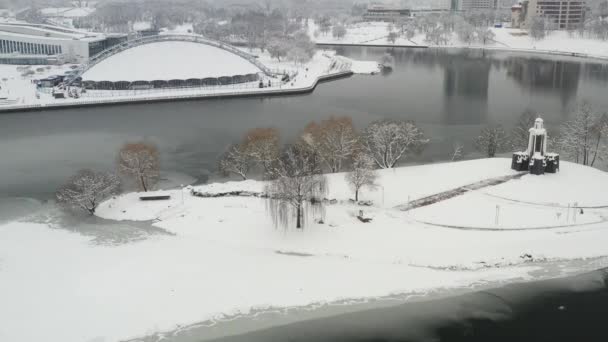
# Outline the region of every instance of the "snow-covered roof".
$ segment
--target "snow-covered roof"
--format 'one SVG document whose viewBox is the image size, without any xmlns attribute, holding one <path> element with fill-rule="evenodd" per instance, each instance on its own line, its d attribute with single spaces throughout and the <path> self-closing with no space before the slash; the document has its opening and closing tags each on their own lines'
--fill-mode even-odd
<svg viewBox="0 0 608 342">
<path fill-rule="evenodd" d="M 187 42 L 159 42 L 140 46 L 124 51 L 97 64 L 83 75 L 83 80 L 96 81 L 109 81 L 113 82 L 122 81 L 145 81 L 199 78 L 230 76 L 253 74 L 261 72 L 258 68 L 243 58 L 222 49 L 206 45 Z"/>
<path fill-rule="evenodd" d="M 33 24 L 12 22 L 14 23 L 0 23 L 0 34 L 5 35 L 11 35 L 23 37 L 51 39 L 67 39 L 72 40 L 76 39 L 81 40 L 98 40 L 106 38 L 103 34 L 92 32 L 77 30 L 56 26 L 41 24 Z"/>
</svg>

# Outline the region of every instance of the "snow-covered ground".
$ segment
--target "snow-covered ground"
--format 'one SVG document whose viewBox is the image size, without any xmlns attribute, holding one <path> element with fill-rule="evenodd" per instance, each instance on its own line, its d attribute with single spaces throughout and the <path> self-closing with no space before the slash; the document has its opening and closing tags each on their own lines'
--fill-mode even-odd
<svg viewBox="0 0 608 342">
<path fill-rule="evenodd" d="M 387 40 L 388 32 L 388 23 L 384 22 L 363 22 L 350 25 L 346 27 L 347 31 L 346 35 L 341 38 L 334 38 L 331 32 L 325 34 L 318 32 L 318 27 L 311 21 L 309 21 L 308 31 L 310 36 L 316 43 L 323 44 L 334 44 L 338 45 L 342 44 L 369 45 L 384 45 L 407 46 L 427 46 L 422 37 L 422 41 L 414 39 L 410 40 L 400 37 L 393 43 Z"/>
<path fill-rule="evenodd" d="M 563 222 L 550 212 L 566 213 L 568 203 L 577 202 L 582 206 L 603 206 L 608 186 L 608 173 L 564 162 L 560 173 L 541 176 L 525 175 L 519 179 L 469 192 L 465 195 L 407 212 L 394 208 L 412 200 L 474 183 L 484 179 L 515 175 L 507 158 L 482 160 L 419 166 L 379 171 L 378 188 L 364 190 L 360 199 L 374 201 L 372 207 L 361 207 L 348 201 L 353 195 L 341 174 L 329 175 L 330 197 L 338 202 L 326 206 L 325 223 L 319 224 L 310 219 L 304 231 L 276 229 L 268 214 L 265 200 L 257 197 L 229 197 L 203 198 L 191 196 L 186 190 L 167 190 L 173 199 L 160 202 L 140 202 L 136 193 L 126 194 L 103 203 L 98 210 L 98 216 L 118 220 L 152 220 L 153 225 L 172 234 L 151 236 L 143 241 L 115 246 L 96 245 L 86 236 L 50 228 L 46 223 L 11 222 L 0 227 L 0 339 L 10 341 L 39 341 L 49 338 L 64 341 L 113 341 L 174 329 L 178 326 L 224 315 L 243 313 L 255 308 L 296 306 L 352 298 L 371 297 L 520 279 L 531 279 L 530 272 L 543 268 L 543 261 L 608 256 L 606 224 L 586 224 L 593 218 L 607 217 L 606 208 L 585 208 L 583 216 L 570 212 L 569 227 L 513 231 L 506 228 L 561 226 Z M 263 192 L 264 182 L 250 180 L 196 187 L 195 191 L 218 194 L 237 190 Z M 499 224 L 495 224 L 495 205 L 507 206 L 507 202 L 520 207 L 502 212 Z M 355 218 L 360 209 L 373 221 L 365 225 Z M 470 229 L 444 227 L 444 216 L 450 224 L 476 228 Z M 531 260 L 527 253 L 538 263 L 524 263 Z M 422 219 L 437 222 L 421 223 Z"/>
<path fill-rule="evenodd" d="M 1 65 L 0 63 L 0 109 L 4 106 L 16 104 L 22 105 L 26 105 L 34 103 L 38 101 L 36 97 L 36 86 L 31 82 L 35 79 L 40 79 L 55 75 L 62 75 L 67 71 L 71 70 L 70 65 L 54 66 L 21 66 L 21 68 L 26 68 L 35 72 L 33 75 L 26 76 L 22 76 L 23 72 L 19 70 L 20 66 L 12 65 Z M 4 97 L 8 98 L 5 101 L 1 100 Z"/>
<path fill-rule="evenodd" d="M 334 38 L 331 33 L 325 34 L 318 34 L 315 38 L 315 33 L 318 29 L 313 23 L 309 23 L 309 34 L 317 43 L 328 44 L 382 45 L 443 47 L 499 49 L 536 52 L 541 53 L 578 54 L 596 58 L 608 58 L 608 41 L 604 41 L 595 39 L 581 38 L 566 31 L 550 31 L 546 38 L 541 40 L 536 40 L 530 37 L 526 30 L 503 28 L 489 28 L 495 33 L 495 42 L 485 45 L 464 43 L 454 34 L 451 41 L 447 45 L 435 46 L 425 41 L 425 35 L 419 33 L 410 40 L 403 37 L 398 37 L 394 43 L 387 40 L 388 32 L 388 23 L 380 22 L 362 22 L 347 27 L 347 34 L 342 38 Z"/>
</svg>

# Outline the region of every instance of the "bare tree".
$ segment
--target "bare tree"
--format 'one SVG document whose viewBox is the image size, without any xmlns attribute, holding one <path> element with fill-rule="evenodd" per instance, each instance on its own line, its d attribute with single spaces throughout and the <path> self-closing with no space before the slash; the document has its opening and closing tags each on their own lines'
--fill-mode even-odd
<svg viewBox="0 0 608 342">
<path fill-rule="evenodd" d="M 372 122 L 363 133 L 363 142 L 368 154 L 380 168 L 391 168 L 395 166 L 397 162 L 410 153 L 421 151 L 429 140 L 424 137 L 424 133 L 411 121 L 381 120 Z"/>
<path fill-rule="evenodd" d="M 93 216 L 98 205 L 107 198 L 118 193 L 120 186 L 120 181 L 115 175 L 101 172 L 97 172 L 87 169 L 83 169 L 69 179 L 67 183 L 60 188 L 56 193 L 56 198 L 59 203 L 67 206 L 84 210 Z"/>
<path fill-rule="evenodd" d="M 391 43 L 391 44 L 395 44 L 397 39 L 399 36 L 400 35 L 396 32 L 390 32 L 387 37 L 387 41 Z"/>
<path fill-rule="evenodd" d="M 453 143 L 452 148 L 451 157 L 451 161 L 457 161 L 462 159 L 463 157 L 464 145 L 460 142 L 457 141 Z"/>
<path fill-rule="evenodd" d="M 332 118 L 320 122 L 320 124 L 312 123 L 308 125 L 302 140 L 310 146 L 309 150 L 316 151 L 327 168 L 332 173 L 341 171 L 344 163 L 351 157 L 359 141 L 352 122 L 352 118 L 342 117 L 337 118 L 331 117 Z"/>
<path fill-rule="evenodd" d="M 296 64 L 302 64 L 306 63 L 310 61 L 311 57 L 306 51 L 301 48 L 297 47 L 293 47 L 288 51 L 287 55 L 287 59 L 295 63 Z"/>
<path fill-rule="evenodd" d="M 345 27 L 342 25 L 335 25 L 332 30 L 332 34 L 334 38 L 341 39 L 345 36 L 347 32 Z"/>
<path fill-rule="evenodd" d="M 314 165 L 313 156 L 310 152 L 299 145 L 291 145 L 286 148 L 273 171 L 275 179 L 266 185 L 266 192 L 269 196 L 268 207 L 274 222 L 276 226 L 282 225 L 286 230 L 291 217 L 296 216 L 296 228 L 301 229 L 304 225 L 307 214 L 322 211 L 322 199 L 327 192 L 327 186 L 326 179 Z"/>
<path fill-rule="evenodd" d="M 272 58 L 276 58 L 280 63 L 281 59 L 281 58 L 285 58 L 287 56 L 290 49 L 290 46 L 288 42 L 284 40 L 276 38 L 276 39 L 271 40 L 267 48 Z"/>
<path fill-rule="evenodd" d="M 530 25 L 529 33 L 531 37 L 537 40 L 541 40 L 545 38 L 547 29 L 546 27 L 546 23 L 544 18 L 539 16 L 534 16 Z"/>
<path fill-rule="evenodd" d="M 408 40 L 411 40 L 416 34 L 416 28 L 414 24 L 409 22 L 405 28 L 405 35 Z"/>
<path fill-rule="evenodd" d="M 527 148 L 529 141 L 529 131 L 534 125 L 535 121 L 538 116 L 535 111 L 529 110 L 531 109 L 526 109 L 521 115 L 518 120 L 514 128 L 511 132 L 510 136 L 510 140 L 511 146 L 514 151 L 523 151 Z"/>
<path fill-rule="evenodd" d="M 558 140 L 558 147 L 560 151 L 568 156 L 577 163 L 585 165 L 593 166 L 598 159 L 603 159 L 607 154 L 605 139 L 608 132 L 608 115 L 606 114 L 599 116 L 589 104 L 583 101 L 575 110 L 573 119 L 563 124 L 560 130 L 560 136 Z"/>
<path fill-rule="evenodd" d="M 224 176 L 228 176 L 230 174 L 234 174 L 240 176 L 244 180 L 248 179 L 246 178 L 252 163 L 252 159 L 246 148 L 243 144 L 232 144 L 228 148 L 220 158 L 218 165 L 218 169 Z"/>
<path fill-rule="evenodd" d="M 495 34 L 491 29 L 485 28 L 479 28 L 476 33 L 478 41 L 484 45 L 488 45 L 486 44 L 493 42 L 495 38 Z"/>
<path fill-rule="evenodd" d="M 355 201 L 359 201 L 359 193 L 362 188 L 366 186 L 371 188 L 375 187 L 376 173 L 374 170 L 374 160 L 365 153 L 357 153 L 353 159 L 353 171 L 347 173 L 345 177 L 347 182 L 355 192 Z"/>
<path fill-rule="evenodd" d="M 262 167 L 267 177 L 272 170 L 273 165 L 279 157 L 279 133 L 277 129 L 273 128 L 256 128 L 246 132 L 242 147 L 255 163 Z"/>
<path fill-rule="evenodd" d="M 467 44 L 471 44 L 475 39 L 476 38 L 475 33 L 475 29 L 471 24 L 464 22 L 460 22 L 456 27 L 456 32 L 458 36 L 461 41 Z"/>
<path fill-rule="evenodd" d="M 147 192 L 158 182 L 160 174 L 160 160 L 158 148 L 154 144 L 143 142 L 127 143 L 120 149 L 118 157 L 118 168 L 120 173 L 133 179 L 138 185 L 141 190 Z"/>
<path fill-rule="evenodd" d="M 331 26 L 331 18 L 328 16 L 323 16 L 325 17 L 320 18 L 318 25 L 319 25 L 319 31 L 324 35 L 325 35 L 330 32 Z"/>
<path fill-rule="evenodd" d="M 475 140 L 475 148 L 479 151 L 486 154 L 489 158 L 493 158 L 498 153 L 505 151 L 509 146 L 507 137 L 505 132 L 502 126 L 498 125 L 493 127 L 487 127 L 482 129 L 481 133 Z"/>
</svg>

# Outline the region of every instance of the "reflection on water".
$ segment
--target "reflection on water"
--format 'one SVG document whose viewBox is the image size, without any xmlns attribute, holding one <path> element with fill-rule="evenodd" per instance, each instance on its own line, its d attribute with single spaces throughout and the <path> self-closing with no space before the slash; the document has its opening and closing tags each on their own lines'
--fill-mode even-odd
<svg viewBox="0 0 608 342">
<path fill-rule="evenodd" d="M 523 88 L 530 90 L 533 93 L 541 96 L 545 93 L 555 93 L 559 94 L 563 105 L 566 106 L 570 104 L 577 94 L 581 72 L 581 64 L 579 63 L 564 61 L 548 61 L 544 60 L 518 57 L 511 57 L 505 63 L 507 74 L 521 84 Z"/>
<path fill-rule="evenodd" d="M 405 162 L 428 162 L 446 160 L 449 156 L 452 142 L 457 140 L 465 144 L 465 153 L 475 157 L 471 142 L 486 124 L 503 124 L 508 131 L 527 108 L 542 113 L 549 130 L 553 131 L 568 118 L 570 107 L 583 98 L 587 99 L 600 111 L 608 111 L 608 99 L 605 95 L 608 81 L 608 66 L 594 61 L 562 57 L 544 57 L 483 50 L 400 49 L 340 47 L 337 52 L 357 59 L 377 61 L 387 52 L 395 56 L 395 71 L 385 75 L 353 77 L 321 85 L 310 95 L 260 99 L 256 98 L 114 106 L 0 115 L 0 154 L 3 165 L 0 174 L 0 193 L 8 197 L 26 196 L 45 199 L 51 198 L 56 187 L 80 168 L 115 170 L 116 150 L 125 142 L 142 139 L 156 143 L 161 150 L 162 168 L 165 173 L 181 173 L 201 182 L 214 177 L 217 157 L 228 144 L 238 141 L 247 128 L 273 126 L 280 130 L 284 141 L 294 138 L 310 121 L 319 121 L 331 115 L 348 115 L 359 129 L 376 119 L 391 118 L 414 120 L 432 140 L 422 155 L 413 157 Z"/>
<path fill-rule="evenodd" d="M 449 125 L 456 124 L 477 124 L 487 122 L 489 80 L 491 65 L 491 60 L 482 56 L 476 57 L 461 55 L 457 55 L 446 62 L 443 66 L 445 75 L 444 86 L 444 122 Z"/>
</svg>

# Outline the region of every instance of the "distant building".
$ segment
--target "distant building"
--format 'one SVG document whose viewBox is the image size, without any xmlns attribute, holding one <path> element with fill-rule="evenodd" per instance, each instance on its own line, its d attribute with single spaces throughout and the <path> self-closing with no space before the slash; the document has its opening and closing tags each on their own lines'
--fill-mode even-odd
<svg viewBox="0 0 608 342">
<path fill-rule="evenodd" d="M 527 3 L 525 4 L 526 8 L 525 6 L 524 8 L 524 4 L 519 4 L 513 5 L 511 8 L 511 27 L 514 28 L 521 28 L 524 20 L 525 20 L 525 14 L 527 9 Z"/>
<path fill-rule="evenodd" d="M 92 56 L 116 44 L 126 40 L 126 35 L 107 35 L 75 30 L 49 25 L 21 23 L 0 23 L 0 63 L 5 64 L 51 64 L 65 62 L 84 63 Z"/>
<path fill-rule="evenodd" d="M 400 19 L 407 18 L 411 18 L 411 10 L 402 8 L 395 8 L 378 5 L 370 5 L 363 17 L 364 20 L 373 21 L 396 21 Z"/>
<path fill-rule="evenodd" d="M 560 30 L 564 29 L 568 30 L 580 27 L 584 22 L 586 11 L 586 6 L 584 1 L 578 0 L 525 0 L 516 5 L 511 8 L 512 13 L 511 18 L 512 27 L 517 28 L 529 28 L 534 18 L 539 17 L 544 18 L 549 24 L 549 29 L 555 29 Z"/>
<path fill-rule="evenodd" d="M 452 10 L 445 8 L 423 8 L 419 9 L 412 9 L 411 12 L 411 16 L 414 17 L 422 16 L 427 15 L 439 15 L 444 13 L 448 13 Z"/>
<path fill-rule="evenodd" d="M 460 8 L 458 9 L 465 11 L 469 10 L 482 9 L 494 9 L 498 8 L 499 4 L 499 0 L 460 0 Z"/>
<path fill-rule="evenodd" d="M 529 27 L 533 18 L 540 16 L 548 20 L 553 29 L 574 29 L 580 27 L 584 22 L 586 7 L 584 1 L 578 0 L 529 0 L 527 6 L 527 11 L 525 23 L 526 27 Z"/>
</svg>

